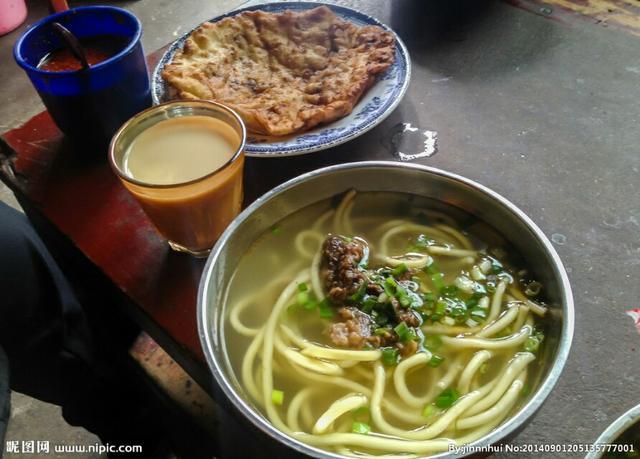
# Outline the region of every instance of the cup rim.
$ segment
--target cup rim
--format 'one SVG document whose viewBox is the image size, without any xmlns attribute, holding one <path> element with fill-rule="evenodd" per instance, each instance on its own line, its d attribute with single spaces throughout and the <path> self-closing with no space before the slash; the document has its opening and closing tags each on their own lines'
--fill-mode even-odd
<svg viewBox="0 0 640 459">
<path fill-rule="evenodd" d="M 176 101 L 170 101 L 150 107 L 136 114 L 124 123 L 113 136 L 110 143 L 108 153 L 110 166 L 114 171 L 123 181 L 146 188 L 159 189 L 170 189 L 190 185 L 204 180 L 220 172 L 236 162 L 243 152 L 246 141 L 246 128 L 242 119 L 234 110 L 227 106 L 217 102 L 204 100 L 180 100 Z M 115 159 L 115 146 L 126 129 L 135 121 L 149 112 L 161 108 L 175 106 L 188 105 L 190 104 L 208 108 L 215 107 L 226 112 L 236 119 L 241 129 L 241 137 L 240 142 L 236 150 L 230 159 L 222 165 L 214 170 L 200 177 L 184 182 L 165 184 L 154 184 L 136 179 L 124 173 L 118 165 Z"/>
<path fill-rule="evenodd" d="M 33 33 L 40 28 L 63 17 L 68 15 L 81 13 L 87 11 L 110 11 L 118 13 L 128 17 L 135 25 L 135 34 L 131 38 L 126 47 L 114 55 L 105 60 L 91 66 L 87 71 L 99 70 L 109 65 L 122 59 L 129 54 L 140 40 L 142 33 L 142 25 L 140 21 L 134 14 L 129 11 L 119 7 L 104 5 L 97 5 L 93 6 L 87 6 L 77 7 L 47 16 L 29 27 L 19 38 L 14 45 L 13 52 L 14 58 L 17 64 L 25 70 L 40 73 L 46 75 L 66 76 L 76 74 L 84 71 L 84 69 L 59 71 L 54 71 L 44 70 L 30 64 L 22 55 L 22 48 L 24 43 L 29 37 Z"/>
</svg>

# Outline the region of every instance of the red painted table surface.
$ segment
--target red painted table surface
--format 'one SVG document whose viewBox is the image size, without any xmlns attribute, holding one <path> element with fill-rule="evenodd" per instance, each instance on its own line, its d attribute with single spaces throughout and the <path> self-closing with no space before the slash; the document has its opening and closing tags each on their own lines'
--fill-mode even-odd
<svg viewBox="0 0 640 459">
<path fill-rule="evenodd" d="M 9 160 L 16 178 L 10 182 L 14 191 L 31 204 L 62 233 L 121 290 L 149 315 L 182 346 L 201 359 L 202 353 L 197 335 L 196 312 L 197 287 L 205 260 L 196 260 L 186 255 L 174 253 L 168 247 L 165 240 L 160 237 L 137 203 L 119 182 L 107 163 L 107 152 L 77 151 L 73 152 L 46 111 L 37 115 L 20 127 L 4 134 L 2 138 L 13 154 Z M 162 49 L 148 57 L 149 68 L 153 69 Z"/>
</svg>

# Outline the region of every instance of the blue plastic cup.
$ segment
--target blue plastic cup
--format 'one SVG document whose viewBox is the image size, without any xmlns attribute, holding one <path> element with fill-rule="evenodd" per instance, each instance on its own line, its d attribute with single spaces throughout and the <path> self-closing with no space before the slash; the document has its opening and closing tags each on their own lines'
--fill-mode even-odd
<svg viewBox="0 0 640 459">
<path fill-rule="evenodd" d="M 111 137 L 123 123 L 135 114 L 151 106 L 152 102 L 149 79 L 141 40 L 142 28 L 140 22 L 132 13 L 120 8 L 108 6 L 90 6 L 76 8 L 46 17 L 28 29 L 17 41 L 14 48 L 14 59 L 26 72 L 56 124 L 66 135 L 89 145 L 107 145 Z M 64 47 L 62 40 L 51 25 L 54 21 L 62 24 L 81 40 L 104 36 L 109 36 L 126 44 L 117 54 L 84 70 L 61 71 L 57 72 L 38 69 L 39 62 L 50 53 Z"/>
</svg>

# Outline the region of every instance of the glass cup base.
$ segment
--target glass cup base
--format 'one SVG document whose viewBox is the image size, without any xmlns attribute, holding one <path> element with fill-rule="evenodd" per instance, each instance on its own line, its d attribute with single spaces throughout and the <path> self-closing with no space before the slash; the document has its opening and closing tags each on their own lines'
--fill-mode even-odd
<svg viewBox="0 0 640 459">
<path fill-rule="evenodd" d="M 167 241 L 171 249 L 177 252 L 185 253 L 190 255 L 196 258 L 207 258 L 210 253 L 212 249 L 206 249 L 198 251 L 192 250 L 185 247 L 172 241 Z"/>
</svg>

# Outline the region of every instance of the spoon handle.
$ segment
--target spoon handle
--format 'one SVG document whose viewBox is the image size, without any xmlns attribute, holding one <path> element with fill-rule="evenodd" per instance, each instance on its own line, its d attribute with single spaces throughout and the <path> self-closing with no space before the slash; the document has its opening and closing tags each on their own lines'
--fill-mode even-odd
<svg viewBox="0 0 640 459">
<path fill-rule="evenodd" d="M 88 62 L 86 56 L 85 52 L 76 36 L 65 27 L 61 24 L 57 22 L 53 22 L 52 26 L 61 37 L 65 43 L 70 52 L 74 55 L 74 57 L 80 61 L 83 69 L 89 69 L 90 67 Z"/>
<path fill-rule="evenodd" d="M 69 8 L 67 1 L 68 0 L 50 0 L 50 10 L 51 10 L 56 13 L 59 12 L 68 10 Z"/>
</svg>

